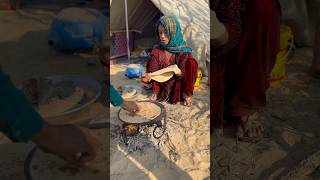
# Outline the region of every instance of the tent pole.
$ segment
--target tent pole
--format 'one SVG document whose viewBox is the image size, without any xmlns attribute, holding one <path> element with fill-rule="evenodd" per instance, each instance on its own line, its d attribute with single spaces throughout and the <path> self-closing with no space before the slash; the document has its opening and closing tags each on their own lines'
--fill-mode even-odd
<svg viewBox="0 0 320 180">
<path fill-rule="evenodd" d="M 126 31 L 127 45 L 127 52 L 128 56 L 129 64 L 131 64 L 130 51 L 129 36 L 128 23 L 128 19 L 127 4 L 127 0 L 123 0 L 125 1 L 125 9 L 126 23 Z"/>
</svg>

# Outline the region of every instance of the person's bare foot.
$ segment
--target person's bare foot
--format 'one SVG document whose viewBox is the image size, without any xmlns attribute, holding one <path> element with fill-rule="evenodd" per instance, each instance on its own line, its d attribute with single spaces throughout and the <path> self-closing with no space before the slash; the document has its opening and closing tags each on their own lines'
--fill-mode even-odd
<svg viewBox="0 0 320 180">
<path fill-rule="evenodd" d="M 152 101 L 156 101 L 157 99 L 157 95 L 155 94 L 153 94 L 149 96 L 149 100 Z"/>
<path fill-rule="evenodd" d="M 183 104 L 186 106 L 190 106 L 191 104 L 191 97 L 186 97 L 184 100 Z"/>
<path fill-rule="evenodd" d="M 239 118 L 237 134 L 237 137 L 239 141 L 251 142 L 255 142 L 261 140 L 264 136 L 264 128 L 260 125 L 255 124 L 251 121 L 249 121 L 249 117 L 241 117 L 243 118 Z"/>
</svg>

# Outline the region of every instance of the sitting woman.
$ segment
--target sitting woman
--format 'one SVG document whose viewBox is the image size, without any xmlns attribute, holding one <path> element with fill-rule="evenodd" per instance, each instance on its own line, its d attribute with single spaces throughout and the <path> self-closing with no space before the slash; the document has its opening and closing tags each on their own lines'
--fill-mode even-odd
<svg viewBox="0 0 320 180">
<path fill-rule="evenodd" d="M 185 105 L 191 105 L 191 96 L 193 95 L 194 85 L 196 79 L 198 66 L 196 60 L 191 56 L 192 49 L 186 45 L 186 43 L 183 38 L 180 25 L 178 21 L 175 17 L 168 16 L 164 16 L 160 18 L 157 24 L 156 33 L 159 39 L 160 44 L 154 47 L 151 53 L 151 59 L 147 62 L 146 72 L 142 79 L 143 82 L 152 84 L 153 93 L 149 98 L 154 101 L 156 100 L 170 102 L 174 104 L 178 102 L 183 101 Z M 176 64 L 181 71 L 166 82 L 162 83 L 152 80 L 149 74 L 151 73 L 170 66 Z"/>
</svg>

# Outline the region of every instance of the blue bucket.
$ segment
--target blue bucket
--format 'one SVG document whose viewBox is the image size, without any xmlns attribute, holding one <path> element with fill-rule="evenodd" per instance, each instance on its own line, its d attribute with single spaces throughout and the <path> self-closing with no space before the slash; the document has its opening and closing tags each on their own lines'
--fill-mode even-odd
<svg viewBox="0 0 320 180">
<path fill-rule="evenodd" d="M 125 72 L 125 76 L 129 78 L 141 77 L 143 73 L 143 67 L 141 65 L 137 64 L 131 64 L 126 68 Z"/>
</svg>

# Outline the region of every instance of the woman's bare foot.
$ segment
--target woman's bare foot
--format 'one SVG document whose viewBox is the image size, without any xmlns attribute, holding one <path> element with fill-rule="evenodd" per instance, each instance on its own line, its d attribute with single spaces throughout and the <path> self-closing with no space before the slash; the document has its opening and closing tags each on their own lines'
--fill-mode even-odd
<svg viewBox="0 0 320 180">
<path fill-rule="evenodd" d="M 156 101 L 157 99 L 157 95 L 155 94 L 151 94 L 153 95 L 149 96 L 149 100 L 152 101 Z"/>
<path fill-rule="evenodd" d="M 191 104 L 191 97 L 186 97 L 184 100 L 183 104 L 186 106 L 190 106 Z"/>
<path fill-rule="evenodd" d="M 264 137 L 264 128 L 260 125 L 255 124 L 251 121 L 249 121 L 249 117 L 242 117 L 240 118 L 239 119 L 238 125 L 237 136 L 238 140 L 248 142 L 256 142 L 260 140 Z"/>
</svg>

